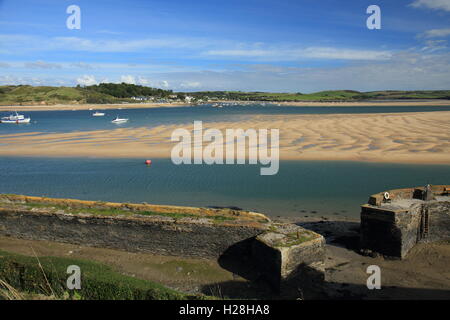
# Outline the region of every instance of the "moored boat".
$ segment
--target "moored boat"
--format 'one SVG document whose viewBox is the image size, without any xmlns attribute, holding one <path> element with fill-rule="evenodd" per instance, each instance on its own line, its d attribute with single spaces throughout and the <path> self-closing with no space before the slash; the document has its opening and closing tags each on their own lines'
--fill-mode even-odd
<svg viewBox="0 0 450 320">
<path fill-rule="evenodd" d="M 112 120 L 112 123 L 117 123 L 115 124 L 124 123 L 126 122 L 130 119 L 121 118 L 120 119 L 118 115 L 116 118 L 117 119 Z"/>
<path fill-rule="evenodd" d="M 6 123 L 17 124 L 30 123 L 31 119 L 30 117 L 26 118 L 25 117 L 24 115 L 18 114 L 16 111 L 15 114 L 11 114 L 11 115 L 6 117 L 2 117 L 0 120 L 0 123 Z"/>
</svg>

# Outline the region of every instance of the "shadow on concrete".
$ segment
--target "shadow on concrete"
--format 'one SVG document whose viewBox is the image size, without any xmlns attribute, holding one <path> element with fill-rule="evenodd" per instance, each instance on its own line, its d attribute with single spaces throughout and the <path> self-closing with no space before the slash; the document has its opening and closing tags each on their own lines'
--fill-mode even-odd
<svg viewBox="0 0 450 320">
<path fill-rule="evenodd" d="M 339 246 L 359 253 L 360 249 L 360 223 L 352 221 L 323 221 L 308 222 L 299 222 L 295 224 L 297 225 L 313 231 L 317 233 L 322 235 L 326 240 L 327 244 L 332 245 Z"/>
<path fill-rule="evenodd" d="M 252 244 L 255 238 L 250 238 L 231 245 L 219 258 L 218 262 L 221 267 L 228 271 L 233 273 L 235 280 L 203 286 L 201 291 L 206 294 L 210 294 L 239 299 L 274 299 L 278 296 L 268 280 L 260 273 L 251 256 Z"/>
</svg>

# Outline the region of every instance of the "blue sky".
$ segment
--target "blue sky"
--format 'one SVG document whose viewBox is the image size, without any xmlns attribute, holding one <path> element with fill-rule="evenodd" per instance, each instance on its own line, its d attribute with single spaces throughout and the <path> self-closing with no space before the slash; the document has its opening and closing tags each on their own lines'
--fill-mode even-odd
<svg viewBox="0 0 450 320">
<path fill-rule="evenodd" d="M 103 82 L 126 82 L 183 91 L 212 90 L 272 91 L 285 92 L 307 92 L 336 89 L 349 89 L 365 91 L 388 89 L 450 89 L 450 57 L 448 43 L 450 36 L 450 0 L 298 0 L 294 1 L 250 0 L 205 1 L 169 0 L 160 1 L 64 0 L 31 1 L 21 0 L 0 0 L 0 84 L 67 85 L 88 85 Z M 366 26 L 367 6 L 377 4 L 381 9 L 381 30 L 369 30 Z M 74 4 L 81 8 L 81 30 L 75 30 L 66 28 L 67 7 Z"/>
</svg>

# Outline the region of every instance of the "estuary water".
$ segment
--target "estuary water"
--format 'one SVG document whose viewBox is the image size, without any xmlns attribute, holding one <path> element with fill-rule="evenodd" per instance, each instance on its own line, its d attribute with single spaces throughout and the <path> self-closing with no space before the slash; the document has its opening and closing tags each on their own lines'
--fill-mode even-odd
<svg viewBox="0 0 450 320">
<path fill-rule="evenodd" d="M 32 158 L 14 157 L 1 157 L 0 162 L 0 193 L 13 193 L 40 196 L 123 202 L 140 202 L 207 207 L 212 206 L 234 206 L 249 210 L 263 212 L 271 216 L 339 216 L 358 217 L 360 205 L 366 202 L 370 194 L 393 188 L 420 186 L 427 184 L 447 184 L 450 180 L 450 165 L 409 165 L 335 161 L 281 161 L 279 173 L 273 176 L 259 176 L 259 165 L 173 165 L 170 159 L 154 159 L 151 166 L 146 166 L 141 159 Z"/>
<path fill-rule="evenodd" d="M 450 165 L 417 165 L 383 164 L 337 161 L 280 161 L 279 174 L 272 176 L 260 176 L 260 165 L 175 165 L 168 159 L 153 159 L 153 164 L 148 167 L 143 163 L 144 159 L 48 158 L 0 157 L 0 193 L 14 193 L 41 196 L 124 202 L 142 202 L 194 206 L 233 206 L 265 213 L 272 216 L 299 216 L 330 215 L 358 217 L 360 205 L 366 202 L 370 194 L 393 188 L 420 186 L 427 184 L 448 184 L 450 180 Z M 450 107 L 396 107 L 392 106 L 362 107 L 280 107 L 272 105 L 250 105 L 213 108 L 209 105 L 202 106 L 144 109 L 128 109 L 106 110 L 106 117 L 91 117 L 94 110 L 68 111 L 36 111 L 23 113 L 33 119 L 29 125 L 12 125 L 0 124 L 0 135 L 25 132 L 64 132 L 114 129 L 118 127 L 110 122 L 117 115 L 131 119 L 123 127 L 150 127 L 165 124 L 191 124 L 195 120 L 201 120 L 205 122 L 241 120 L 256 114 L 334 114 L 419 112 L 450 111 Z"/>
<path fill-rule="evenodd" d="M 351 107 L 282 107 L 271 105 L 248 105 L 226 106 L 222 108 L 214 108 L 209 105 L 186 107 L 152 108 L 144 109 L 111 109 L 102 111 L 101 106 L 96 110 L 58 111 L 29 111 L 22 114 L 31 117 L 31 124 L 15 125 L 0 124 L 0 134 L 32 132 L 51 132 L 58 133 L 78 131 L 105 130 L 118 128 L 151 127 L 160 125 L 181 124 L 192 124 L 194 120 L 200 120 L 204 122 L 232 122 L 256 115 L 325 114 L 397 113 L 418 112 L 450 111 L 450 106 L 411 106 L 407 107 L 397 106 Z M 130 119 L 128 123 L 118 125 L 110 122 L 117 116 Z M 92 112 L 101 111 L 107 114 L 102 117 L 93 117 Z M 9 112 L 0 112 L 1 116 L 8 116 Z"/>
</svg>

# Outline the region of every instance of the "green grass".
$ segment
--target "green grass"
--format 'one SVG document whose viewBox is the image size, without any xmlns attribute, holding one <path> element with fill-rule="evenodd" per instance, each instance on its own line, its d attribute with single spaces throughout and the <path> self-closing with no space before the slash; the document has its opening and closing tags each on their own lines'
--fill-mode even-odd
<svg viewBox="0 0 450 320">
<path fill-rule="evenodd" d="M 152 282 L 123 275 L 114 271 L 110 266 L 85 260 L 54 257 L 32 257 L 11 253 L 0 250 L 0 279 L 22 292 L 49 295 L 54 295 L 61 298 L 68 294 L 73 298 L 76 291 L 75 297 L 83 299 L 122 300 L 173 300 L 196 299 L 205 299 L 205 296 L 191 296 L 165 287 L 159 284 Z M 71 265 L 79 266 L 81 271 L 81 290 L 67 290 L 66 283 L 68 276 L 67 267 Z"/>
<path fill-rule="evenodd" d="M 314 239 L 317 237 L 317 234 L 310 232 L 306 230 L 298 233 L 297 232 L 293 232 L 288 234 L 286 234 L 286 238 L 283 239 L 278 242 L 274 243 L 275 248 L 276 247 L 289 247 L 297 245 Z"/>
<path fill-rule="evenodd" d="M 104 94 L 82 88 L 70 87 L 61 87 L 39 86 L 35 87 L 27 85 L 21 85 L 19 86 L 0 86 L 0 105 L 39 104 L 43 102 L 47 104 L 70 104 L 93 103 L 111 103 L 123 101 L 129 101 L 126 99 L 118 99 L 109 95 Z"/>
<path fill-rule="evenodd" d="M 36 208 L 49 209 L 53 211 L 59 210 L 63 210 L 68 213 L 75 214 L 87 213 L 92 215 L 111 216 L 126 215 L 128 216 L 133 215 L 156 216 L 160 216 L 169 217 L 174 219 L 189 218 L 204 218 L 212 220 L 214 222 L 220 222 L 234 220 L 237 218 L 228 216 L 216 215 L 204 216 L 187 213 L 169 212 L 141 211 L 137 211 L 127 210 L 119 208 L 93 208 L 83 207 L 77 208 L 64 205 L 52 204 L 41 203 L 35 202 L 26 202 L 19 205 L 25 206 L 29 208 Z M 101 205 L 101 202 L 98 203 Z"/>
</svg>

